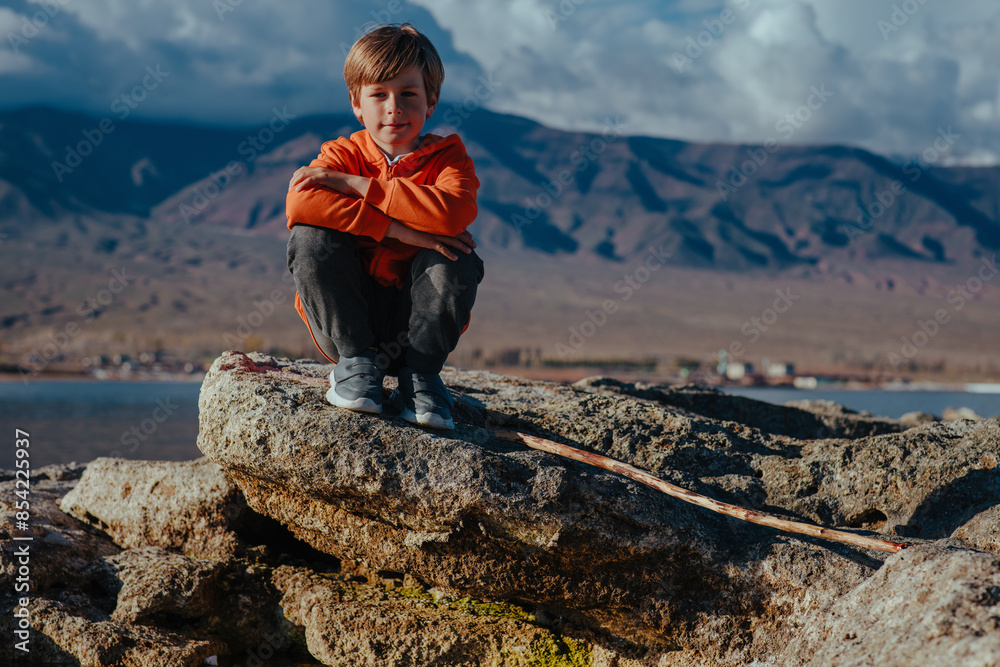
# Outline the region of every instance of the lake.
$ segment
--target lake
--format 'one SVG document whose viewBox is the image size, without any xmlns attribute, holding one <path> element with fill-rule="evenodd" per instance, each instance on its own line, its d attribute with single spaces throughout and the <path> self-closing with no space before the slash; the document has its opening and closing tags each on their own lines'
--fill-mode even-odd
<svg viewBox="0 0 1000 667">
<path fill-rule="evenodd" d="M 14 468 L 14 428 L 30 433 L 32 469 L 54 463 L 85 462 L 104 456 L 151 460 L 188 460 L 202 456 L 197 448 L 199 382 L 144 382 L 35 380 L 29 383 L 16 381 L 0 382 L 0 416 L 8 442 L 0 446 L 0 468 Z M 968 407 L 986 418 L 1000 415 L 1000 394 L 924 391 L 799 390 L 783 388 L 735 387 L 725 389 L 730 393 L 778 404 L 802 399 L 830 399 L 855 410 L 893 418 L 912 411 L 924 411 L 940 416 L 947 407 Z"/>
<path fill-rule="evenodd" d="M 778 387 L 726 387 L 725 392 L 776 404 L 802 400 L 831 400 L 855 411 L 868 411 L 875 415 L 897 419 L 909 412 L 928 412 L 940 418 L 946 409 L 968 407 L 981 416 L 989 418 L 1000 415 L 1000 394 L 950 391 L 930 391 L 842 390 L 828 389 L 806 390 Z"/>
<path fill-rule="evenodd" d="M 31 467 L 36 468 L 53 463 L 86 462 L 104 456 L 151 460 L 188 460 L 202 456 L 197 448 L 199 382 L 144 382 L 35 380 L 27 383 L 14 381 L 0 383 L 0 416 L 8 442 L 0 445 L 0 468 L 14 468 L 14 428 L 30 433 Z"/>
</svg>

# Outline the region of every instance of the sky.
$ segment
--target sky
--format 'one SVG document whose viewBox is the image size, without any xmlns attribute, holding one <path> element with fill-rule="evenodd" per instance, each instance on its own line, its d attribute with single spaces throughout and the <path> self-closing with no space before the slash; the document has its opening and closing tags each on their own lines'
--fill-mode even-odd
<svg viewBox="0 0 1000 667">
<path fill-rule="evenodd" d="M 42 104 L 116 118 L 127 108 L 134 117 L 247 127 L 267 122 L 276 107 L 295 115 L 350 111 L 341 71 L 346 53 L 357 36 L 377 23 L 410 21 L 433 39 L 447 71 L 438 120 L 449 108 L 478 107 L 524 116 L 553 128 L 599 131 L 613 122 L 629 134 L 702 141 L 792 144 L 849 144 L 902 160 L 925 152 L 944 133 L 954 138 L 945 163 L 1000 164 L 1000 2 L 987 0 L 441 0 L 0 0 L 0 109 Z"/>
</svg>

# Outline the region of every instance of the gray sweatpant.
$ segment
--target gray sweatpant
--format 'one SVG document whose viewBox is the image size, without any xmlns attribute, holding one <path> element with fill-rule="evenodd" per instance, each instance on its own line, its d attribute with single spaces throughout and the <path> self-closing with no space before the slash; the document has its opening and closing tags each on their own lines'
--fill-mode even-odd
<svg viewBox="0 0 1000 667">
<path fill-rule="evenodd" d="M 372 347 L 380 349 L 375 362 L 390 375 L 396 375 L 404 365 L 423 373 L 439 373 L 450 353 L 457 345 L 460 334 L 469 321 L 478 286 L 484 275 L 483 262 L 474 251 L 468 255 L 457 251 L 458 260 L 450 260 L 434 250 L 421 249 L 412 262 L 402 290 L 378 284 L 363 268 L 355 235 L 322 227 L 297 224 L 292 227 L 287 248 L 287 259 L 314 338 L 321 351 L 332 360 L 357 356 Z"/>
</svg>

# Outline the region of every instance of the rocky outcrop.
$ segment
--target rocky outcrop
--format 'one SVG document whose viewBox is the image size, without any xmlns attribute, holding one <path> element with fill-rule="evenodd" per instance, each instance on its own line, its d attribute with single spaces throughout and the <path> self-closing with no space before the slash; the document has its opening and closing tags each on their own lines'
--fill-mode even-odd
<svg viewBox="0 0 1000 667">
<path fill-rule="evenodd" d="M 465 665 L 483 667 L 544 664 L 545 659 L 561 664 L 584 664 L 578 661 L 594 658 L 594 652 L 613 662 L 620 656 L 585 642 L 557 636 L 537 624 L 534 616 L 518 606 L 468 600 L 436 600 L 430 594 L 411 589 L 402 595 L 395 595 L 350 581 L 332 580 L 302 569 L 283 566 L 274 572 L 273 582 L 283 595 L 281 604 L 287 619 L 305 628 L 305 637 L 310 653 L 324 664 L 380 667 L 384 665 Z"/>
<path fill-rule="evenodd" d="M 190 555 L 218 558 L 234 554 L 239 545 L 235 532 L 240 520 L 248 519 L 240 494 L 215 463 L 203 459 L 183 464 L 100 458 L 88 465 L 82 483 L 66 495 L 60 503 L 62 510 L 104 531 L 123 548 L 154 546 L 177 549 Z"/>
<path fill-rule="evenodd" d="M 901 596 L 894 603 L 915 613 L 948 615 L 975 597 L 917 599 L 905 585 L 906 565 L 930 541 L 956 537 L 952 551 L 966 558 L 974 548 L 996 548 L 984 536 L 1000 498 L 1000 424 L 997 420 L 936 422 L 915 428 L 818 404 L 779 407 L 723 397 L 707 389 L 634 386 L 601 379 L 564 387 L 475 372 L 446 371 L 445 379 L 456 399 L 457 430 L 447 433 L 420 430 L 388 414 L 376 417 L 332 409 L 323 399 L 329 366 L 231 352 L 215 362 L 202 387 L 199 446 L 242 489 L 251 508 L 274 518 L 318 550 L 372 569 L 410 576 L 429 589 L 520 604 L 605 638 L 601 641 L 668 664 L 738 665 L 758 660 L 796 665 L 791 640 L 827 621 L 852 594 L 864 605 L 861 585 L 879 573 L 890 578 L 880 589 Z M 614 475 L 495 439 L 496 429 L 519 430 L 594 451 L 651 471 L 664 479 L 718 499 L 858 532 L 908 538 L 916 550 L 894 556 L 791 537 L 715 515 Z M 999 650 L 984 627 L 960 633 L 970 655 L 992 655 Z M 988 603 L 986 617 L 969 609 L 970 628 L 1000 609 Z M 943 641 L 934 655 L 944 656 L 958 643 Z M 935 556 L 942 571 L 948 550 Z"/>
<path fill-rule="evenodd" d="M 18 487 L 13 475 L 0 475 L 0 496 L 5 502 L 0 508 L 0 552 L 3 566 L 0 580 L 0 632 L 9 639 L 0 645 L 0 661 L 11 665 L 29 658 L 34 664 L 56 664 L 162 666 L 197 665 L 226 647 L 221 641 L 131 621 L 142 613 L 136 597 L 130 601 L 129 589 L 135 590 L 136 577 L 125 575 L 125 584 L 114 575 L 137 559 L 102 532 L 60 510 L 59 501 L 78 483 L 85 467 L 74 464 L 66 466 L 52 466 L 34 471 L 29 480 L 30 517 L 26 531 L 18 525 L 13 500 Z M 27 652 L 15 647 L 15 630 L 28 628 Z M 121 599 L 125 618 L 115 618 L 116 595 L 123 587 L 127 592 Z M 15 609 L 22 613 L 21 598 L 29 598 L 25 620 L 14 616 Z M 121 488 L 103 486 L 103 493 L 120 498 Z M 131 484 L 142 482 L 141 474 L 128 479 Z M 157 596 L 154 592 L 146 597 L 153 602 Z M 18 541 L 13 537 L 32 538 Z"/>
<path fill-rule="evenodd" d="M 702 388 L 645 386 L 596 377 L 569 387 L 449 369 L 445 378 L 457 401 L 455 432 L 418 429 L 391 415 L 361 415 L 334 409 L 324 401 L 329 366 L 229 352 L 217 360 L 202 386 L 199 446 L 209 459 L 180 463 L 104 460 L 34 471 L 32 486 L 31 659 L 85 665 L 136 665 L 268 664 L 276 657 L 335 665 L 591 665 L 602 667 L 845 665 L 1000 665 L 1000 421 L 882 420 L 819 402 L 772 406 Z M 495 438 L 498 429 L 530 433 L 616 458 L 702 494 L 792 518 L 906 542 L 910 547 L 895 555 L 785 534 L 714 514 L 608 472 Z M 18 575 L 15 510 L 11 502 L 0 506 L 0 549 L 3 555 L 0 632 L 13 637 L 18 600 L 9 594 Z M 0 494 L 13 499 L 14 480 L 0 476 Z M 0 647 L 0 661 L 17 657 L 9 641 Z"/>
<path fill-rule="evenodd" d="M 439 663 L 477 665 L 583 664 L 595 656 L 609 665 L 625 665 L 624 658 L 584 633 L 575 639 L 560 635 L 557 620 L 516 605 L 453 597 L 423 587 L 412 576 L 373 570 L 358 562 L 343 562 L 310 549 L 280 527 L 249 509 L 238 490 L 206 459 L 185 463 L 99 459 L 88 466 L 55 466 L 34 471 L 30 481 L 33 497 L 31 524 L 26 532 L 18 526 L 13 503 L 0 507 L 0 549 L 4 587 L 0 595 L 0 632 L 11 638 L 19 627 L 20 597 L 10 595 L 19 577 L 30 582 L 27 620 L 29 653 L 20 652 L 11 641 L 0 644 L 0 662 L 17 664 L 29 656 L 33 663 L 98 666 L 173 667 L 213 664 L 252 665 L 313 663 L 368 665 Z M 168 513 L 158 488 L 185 489 L 184 513 Z M 33 537 L 28 575 L 20 575 L 15 537 Z M 217 554 L 185 555 L 200 538 L 220 547 Z M 15 497 L 13 476 L 0 471 L 0 498 Z M 108 507 L 116 501 L 131 505 L 111 515 Z M 157 532 L 149 529 L 150 517 L 156 517 Z M 179 494 L 167 491 L 168 501 Z"/>
<path fill-rule="evenodd" d="M 996 665 L 1000 656 L 1000 557 L 946 545 L 924 545 L 904 551 L 891 559 L 878 571 L 806 626 L 781 655 L 785 664 L 860 665 Z"/>
</svg>

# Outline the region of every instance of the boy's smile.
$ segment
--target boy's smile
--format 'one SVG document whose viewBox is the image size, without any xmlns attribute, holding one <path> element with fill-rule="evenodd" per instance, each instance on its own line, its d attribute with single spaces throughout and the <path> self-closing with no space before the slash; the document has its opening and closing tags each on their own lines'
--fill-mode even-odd
<svg viewBox="0 0 1000 667">
<path fill-rule="evenodd" d="M 361 85 L 357 100 L 352 96 L 351 101 L 354 112 L 379 147 L 391 158 L 411 152 L 419 146 L 421 129 L 434 110 L 437 102 L 430 104 L 427 98 L 422 73 L 418 67 L 412 66 L 392 79 L 381 83 Z"/>
</svg>

